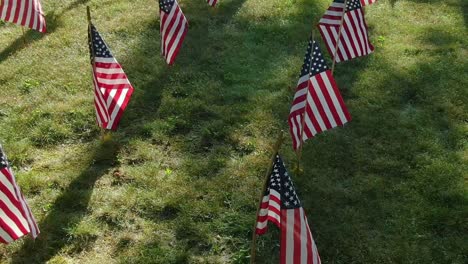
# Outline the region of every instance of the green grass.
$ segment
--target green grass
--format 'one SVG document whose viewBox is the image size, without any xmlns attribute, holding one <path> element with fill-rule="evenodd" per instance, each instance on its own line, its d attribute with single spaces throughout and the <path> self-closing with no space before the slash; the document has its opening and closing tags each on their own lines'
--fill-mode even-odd
<svg viewBox="0 0 468 264">
<path fill-rule="evenodd" d="M 293 93 L 288 88 L 296 84 L 309 33 L 330 2 L 323 0 L 221 0 L 216 10 L 208 7 L 204 0 L 181 0 L 181 5 L 190 23 L 189 33 L 174 66 L 168 68 L 159 54 L 159 15 L 156 1 L 42 0 L 50 32 L 45 36 L 28 30 L 26 35 L 28 44 L 24 47 L 19 26 L 0 23 L 0 138 L 17 174 L 18 181 L 34 212 L 42 233 L 35 242 L 28 238 L 0 248 L 0 263 L 248 263 L 251 231 L 264 174 L 268 166 L 270 149 L 280 129 L 288 130 L 286 121 Z M 308 217 L 323 263 L 467 263 L 468 204 L 467 185 L 468 144 L 467 1 L 381 0 L 365 10 L 376 52 L 370 56 L 337 65 L 335 76 L 353 118 L 349 124 L 320 135 L 306 143 L 303 156 L 303 174 L 293 176 Z M 90 5 L 96 26 L 125 70 L 136 89 L 118 130 L 109 142 L 101 143 L 95 122 L 88 50 L 85 5 Z M 278 263 L 279 233 L 273 228 L 258 241 L 257 263 Z M 281 150 L 289 169 L 295 165 L 295 158 L 289 138 Z"/>
</svg>

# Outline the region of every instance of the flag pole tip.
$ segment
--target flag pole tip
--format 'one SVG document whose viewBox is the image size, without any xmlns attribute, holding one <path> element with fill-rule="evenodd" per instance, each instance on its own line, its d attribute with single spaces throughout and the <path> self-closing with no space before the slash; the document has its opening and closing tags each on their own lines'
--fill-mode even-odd
<svg viewBox="0 0 468 264">
<path fill-rule="evenodd" d="M 90 24 L 91 22 L 91 16 L 90 7 L 88 6 L 86 6 L 87 10 L 87 19 Z"/>
</svg>

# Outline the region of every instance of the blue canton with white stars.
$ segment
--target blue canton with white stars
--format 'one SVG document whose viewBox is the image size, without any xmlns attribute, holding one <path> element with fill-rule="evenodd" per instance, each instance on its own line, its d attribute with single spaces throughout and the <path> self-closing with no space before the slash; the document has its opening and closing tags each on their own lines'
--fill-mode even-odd
<svg viewBox="0 0 468 264">
<path fill-rule="evenodd" d="M 302 68 L 300 77 L 309 74 L 309 76 L 315 75 L 325 71 L 328 70 L 328 67 L 320 49 L 316 41 L 311 40 L 310 38 L 308 45 L 307 51 L 305 56 L 304 59 L 303 67 Z"/>
<path fill-rule="evenodd" d="M 159 2 L 160 10 L 164 11 L 164 12 L 169 14 L 172 8 L 175 3 L 175 0 L 159 0 Z"/>
<path fill-rule="evenodd" d="M 269 183 L 265 193 L 269 193 L 270 189 L 277 191 L 281 196 L 281 209 L 293 209 L 301 207 L 301 205 L 290 177 L 280 156 L 277 154 L 272 173 L 270 176 Z"/>
<path fill-rule="evenodd" d="M 361 8 L 361 5 L 360 0 L 348 0 L 347 3 L 346 12 L 350 12 L 357 9 Z"/>
<path fill-rule="evenodd" d="M 0 169 L 8 168 L 9 166 L 6 156 L 3 151 L 3 149 L 1 145 L 0 146 Z"/>
<path fill-rule="evenodd" d="M 335 0 L 332 2 L 337 3 L 344 3 L 345 0 Z"/>
<path fill-rule="evenodd" d="M 91 57 L 91 62 L 94 62 L 92 61 L 94 57 L 109 58 L 113 58 L 113 57 L 110 51 L 94 25 L 91 25 L 91 32 L 89 35 L 89 45 Z"/>
<path fill-rule="evenodd" d="M 310 75 L 310 66 L 311 58 L 312 42 L 313 44 L 312 39 L 309 39 L 309 41 L 306 53 L 304 59 L 304 61 L 299 78 L 308 74 Z"/>
</svg>

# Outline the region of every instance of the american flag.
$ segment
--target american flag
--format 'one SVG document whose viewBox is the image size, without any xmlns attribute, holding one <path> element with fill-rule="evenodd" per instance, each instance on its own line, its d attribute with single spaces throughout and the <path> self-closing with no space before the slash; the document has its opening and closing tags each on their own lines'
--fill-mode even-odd
<svg viewBox="0 0 468 264">
<path fill-rule="evenodd" d="M 6 156 L 3 151 L 1 144 L 0 147 L 0 243 L 10 243 L 29 233 L 35 238 L 36 238 L 39 233 L 38 227 L 30 209 L 16 182 L 12 171 L 8 163 Z"/>
<path fill-rule="evenodd" d="M 160 12 L 160 21 L 161 43 L 161 51 L 162 55 L 166 60 L 169 65 L 173 63 L 179 51 L 187 32 L 188 26 L 188 22 L 178 4 L 177 0 L 159 0 Z"/>
<path fill-rule="evenodd" d="M 313 239 L 304 210 L 302 207 L 291 179 L 280 156 L 277 154 L 273 167 L 272 173 L 269 178 L 269 183 L 265 191 L 264 195 L 257 218 L 256 234 L 261 235 L 266 233 L 267 229 L 267 225 L 269 221 L 275 224 L 281 230 L 280 247 L 280 264 L 298 263 L 317 264 L 321 263 L 317 248 Z"/>
<path fill-rule="evenodd" d="M 342 125 L 351 120 L 351 117 L 345 105 L 332 74 L 325 61 L 318 44 L 310 38 L 295 95 L 288 120 L 293 143 L 293 149 L 298 149 L 303 142 L 319 133 L 337 126 Z"/>
<path fill-rule="evenodd" d="M 376 2 L 378 0 L 359 0 L 361 1 L 361 5 L 364 6 L 372 4 Z"/>
<path fill-rule="evenodd" d="M 367 55 L 373 52 L 374 48 L 370 42 L 368 37 L 368 33 L 363 11 L 359 0 L 347 0 L 342 29 L 335 61 L 338 62 L 349 60 L 358 57 Z M 318 26 L 323 39 L 332 57 L 335 56 L 336 45 L 339 33 L 341 20 L 343 15 L 343 11 L 345 7 L 344 0 L 334 0 L 334 1 L 320 20 Z"/>
<path fill-rule="evenodd" d="M 217 1 L 218 0 L 207 0 L 207 2 L 210 6 L 214 7 L 216 5 Z"/>
<path fill-rule="evenodd" d="M 115 130 L 117 127 L 134 90 L 121 66 L 113 56 L 106 44 L 96 29 L 94 25 L 90 24 L 88 33 L 92 67 L 93 73 L 94 93 L 94 97 L 97 121 L 98 125 L 103 128 Z"/>
<path fill-rule="evenodd" d="M 9 22 L 15 23 L 22 26 L 25 26 L 43 33 L 47 32 L 46 31 L 46 23 L 44 15 L 39 0 L 2 0 L 0 3 L 0 19 Z"/>
</svg>

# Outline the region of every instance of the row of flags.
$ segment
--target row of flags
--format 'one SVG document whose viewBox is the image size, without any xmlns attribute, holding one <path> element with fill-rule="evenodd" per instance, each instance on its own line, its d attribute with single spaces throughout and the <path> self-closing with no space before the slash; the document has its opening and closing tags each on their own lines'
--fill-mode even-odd
<svg viewBox="0 0 468 264">
<path fill-rule="evenodd" d="M 126 107 L 130 100 L 134 89 L 122 68 L 113 55 L 94 25 L 89 21 L 88 35 L 94 90 L 94 100 L 97 125 L 103 129 L 116 130 Z M 3 150 L 0 145 L 0 243 L 9 243 L 29 234 L 34 238 L 40 233 L 35 220 L 16 182 Z M 159 0 L 161 20 L 160 28 L 161 34 L 161 52 L 167 63 L 172 64 L 177 56 L 188 28 L 188 23 L 176 0 Z M 33 29 L 46 34 L 46 23 L 44 14 L 39 0 L 0 0 L 0 19 Z M 207 0 L 208 4 L 212 6 L 216 5 L 217 0 Z"/>
<path fill-rule="evenodd" d="M 333 70 L 328 67 L 318 43 L 314 39 L 312 34 L 308 44 L 288 119 L 288 122 L 294 150 L 298 152 L 299 157 L 304 142 L 317 134 L 338 126 L 342 126 L 351 120 L 350 116 L 333 75 Z M 280 229 L 280 264 L 320 264 L 321 260 L 306 217 L 305 212 L 297 195 L 296 190 L 281 158 L 277 152 L 273 165 L 272 172 L 268 177 L 267 181 L 259 207 L 255 228 L 255 234 L 262 235 L 266 233 L 269 221 Z M 334 64 L 373 53 L 374 48 L 369 39 L 367 27 L 362 7 L 373 3 L 377 0 L 334 0 L 317 25 L 318 29 L 332 59 Z M 251 259 L 251 263 L 255 263 L 255 259 Z M 254 244 L 251 251 L 255 251 Z"/>
<path fill-rule="evenodd" d="M 333 77 L 333 73 L 326 64 L 318 43 L 311 37 L 306 53 L 288 120 L 294 150 L 300 150 L 303 143 L 317 134 L 349 122 L 351 118 L 337 85 Z M 375 1 L 366 0 L 342 0 L 334 0 L 319 21 L 317 26 L 334 64 L 367 55 L 373 52 L 374 48 L 369 39 L 367 26 L 362 8 L 363 4 L 370 4 Z"/>
<path fill-rule="evenodd" d="M 304 142 L 317 134 L 349 122 L 351 118 L 333 75 L 333 70 L 328 67 L 318 43 L 312 36 L 309 40 L 288 120 L 294 150 L 300 150 Z M 268 183 L 263 191 L 263 198 L 260 204 L 256 222 L 255 234 L 261 235 L 266 233 L 269 221 L 281 229 L 280 248 L 280 264 L 298 263 L 317 264 L 321 263 L 318 251 L 310 230 L 305 212 L 297 195 L 296 190 L 281 158 L 277 152 L 273 165 L 272 172 L 268 177 Z M 122 68 L 93 24 L 89 21 L 88 35 L 94 88 L 94 100 L 97 124 L 103 129 L 116 130 L 134 90 Z M 334 64 L 370 54 L 374 49 L 369 40 L 366 23 L 362 7 L 373 3 L 377 0 L 334 0 L 317 25 L 320 33 Z M 9 243 L 29 233 L 35 238 L 40 232 L 27 204 L 16 183 L 5 156 L 0 147 L 0 242 Z M 188 30 L 188 21 L 176 0 L 159 0 L 160 15 L 161 53 L 168 65 L 174 64 Z M 0 19 L 22 25 L 43 32 L 47 29 L 39 0 L 3 0 L 0 5 Z M 207 0 L 208 5 L 215 6 L 218 0 Z"/>
<path fill-rule="evenodd" d="M 17 183 L 12 169 L 9 164 L 6 156 L 0 144 L 0 243 L 8 244 L 28 234 L 36 238 L 40 232 L 35 219 Z M 0 20 L 13 23 L 33 29 L 42 33 L 46 33 L 46 23 L 44 14 L 39 0 L 0 0 Z"/>
</svg>

